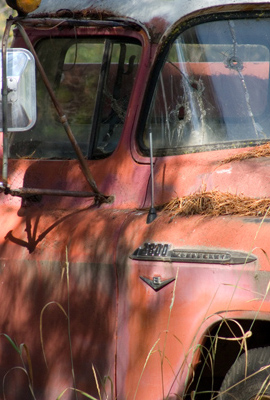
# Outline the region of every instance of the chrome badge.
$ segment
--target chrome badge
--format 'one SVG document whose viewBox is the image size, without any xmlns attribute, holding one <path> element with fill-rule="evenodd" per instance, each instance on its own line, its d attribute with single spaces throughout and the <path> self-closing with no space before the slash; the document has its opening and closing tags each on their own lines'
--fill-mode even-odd
<svg viewBox="0 0 270 400">
<path fill-rule="evenodd" d="M 139 277 L 148 285 L 153 289 L 156 291 L 158 291 L 162 288 L 169 284 L 170 283 L 176 279 L 174 278 L 172 278 L 162 281 L 160 276 L 156 276 L 151 280 L 145 277 L 141 276 Z"/>
<path fill-rule="evenodd" d="M 169 244 L 153 243 L 144 243 L 144 245 L 135 250 L 133 254 L 129 258 L 142 261 L 164 261 L 173 262 L 192 263 L 213 264 L 232 265 L 245 264 L 256 261 L 257 257 L 252 254 L 233 250 L 213 249 L 192 248 L 188 249 L 187 248 L 179 249 L 178 248 L 172 249 Z"/>
</svg>

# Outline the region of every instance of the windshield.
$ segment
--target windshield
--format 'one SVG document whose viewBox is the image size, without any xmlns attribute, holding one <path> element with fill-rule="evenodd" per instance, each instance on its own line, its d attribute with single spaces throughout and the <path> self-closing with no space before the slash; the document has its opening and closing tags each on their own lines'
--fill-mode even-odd
<svg viewBox="0 0 270 400">
<path fill-rule="evenodd" d="M 152 102 L 146 128 L 141 143 L 144 150 L 148 150 L 148 133 L 152 130 L 154 151 L 156 155 L 177 154 L 223 148 L 238 147 L 253 145 L 270 137 L 269 96 L 270 26 L 269 20 L 258 19 L 222 20 L 209 22 L 189 28 L 178 36 L 172 45 L 159 75 Z"/>
<path fill-rule="evenodd" d="M 120 138 L 124 123 L 129 100 L 135 79 L 141 52 L 140 44 L 136 41 L 128 42 L 106 38 L 50 38 L 42 40 L 38 43 L 36 50 L 45 71 L 57 98 L 63 109 L 75 137 L 85 157 L 89 159 L 103 158 L 111 154 L 116 148 Z M 12 133 L 10 139 L 10 157 L 71 159 L 76 157 L 74 150 L 62 126 L 51 99 L 39 74 L 37 74 L 37 122 L 35 126 L 30 132 L 22 133 Z"/>
</svg>

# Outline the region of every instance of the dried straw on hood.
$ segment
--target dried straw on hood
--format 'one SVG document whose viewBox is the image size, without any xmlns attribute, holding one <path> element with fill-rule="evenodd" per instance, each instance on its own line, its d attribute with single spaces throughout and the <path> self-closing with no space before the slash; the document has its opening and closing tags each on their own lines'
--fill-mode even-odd
<svg viewBox="0 0 270 400">
<path fill-rule="evenodd" d="M 270 198 L 263 198 L 259 199 L 247 197 L 242 194 L 232 194 L 228 192 L 224 193 L 216 190 L 210 191 L 203 189 L 201 191 L 181 198 L 176 198 L 165 204 L 161 208 L 166 212 L 173 216 L 182 215 L 193 215 L 218 216 L 231 215 L 244 216 L 263 217 L 270 213 Z M 244 160 L 253 158 L 266 157 L 270 157 L 270 143 L 268 142 L 262 145 L 256 146 L 245 152 L 236 154 L 223 160 L 220 164 L 226 164 L 231 162 Z"/>
<path fill-rule="evenodd" d="M 243 216 L 264 217 L 268 212 L 270 216 L 270 198 L 256 199 L 247 197 L 242 194 L 238 195 L 229 193 L 228 192 L 224 193 L 215 190 L 211 191 L 202 190 L 201 192 L 179 198 L 176 198 L 167 203 L 163 206 L 163 210 L 173 216 L 182 215 L 182 216 L 193 215 L 217 216 L 232 215 Z"/>
<path fill-rule="evenodd" d="M 269 157 L 270 155 L 270 143 L 268 142 L 263 145 L 256 146 L 249 150 L 242 153 L 238 153 L 232 156 L 225 159 L 220 163 L 222 164 L 226 164 L 235 161 L 239 161 L 254 158 L 265 157 Z"/>
</svg>

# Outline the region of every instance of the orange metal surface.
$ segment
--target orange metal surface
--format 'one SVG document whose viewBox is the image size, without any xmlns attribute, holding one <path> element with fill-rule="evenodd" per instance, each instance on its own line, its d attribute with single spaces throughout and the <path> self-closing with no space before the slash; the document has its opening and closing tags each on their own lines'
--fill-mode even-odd
<svg viewBox="0 0 270 400">
<path fill-rule="evenodd" d="M 112 204 L 100 204 L 92 198 L 82 198 L 51 196 L 20 198 L 0 193 L 0 380 L 4 395 L 0 394 L 0 399 L 25 400 L 33 398 L 31 387 L 37 400 L 60 399 L 84 399 L 83 391 L 99 399 L 142 400 L 181 399 L 194 375 L 197 364 L 201 362 L 200 351 L 209 337 L 209 331 L 222 321 L 241 320 L 270 322 L 269 217 L 257 218 L 232 216 L 206 217 L 197 215 L 173 218 L 158 208 L 157 218 L 150 224 L 146 223 L 151 200 L 150 159 L 139 151 L 136 140 L 140 115 L 143 111 L 143 99 L 148 90 L 147 83 L 158 49 L 143 29 L 127 20 L 128 27 L 84 29 L 90 34 L 138 39 L 144 47 L 142 59 L 129 104 L 121 138 L 115 151 L 104 159 L 86 160 L 99 191 L 115 199 Z M 229 149 L 154 158 L 155 205 L 159 206 L 177 196 L 182 197 L 204 189 L 241 194 L 251 197 L 270 197 L 269 157 L 222 164 L 223 159 L 247 149 Z M 90 190 L 77 160 L 23 159 L 9 159 L 8 182 L 11 188 L 33 188 L 82 192 Z M 251 262 L 231 263 L 189 262 L 153 258 L 151 253 L 146 259 L 130 258 L 136 249 L 143 247 L 145 243 L 166 245 L 170 248 L 193 252 L 242 252 L 247 256 L 252 254 L 257 258 Z M 172 280 L 160 290 L 150 287 L 149 283 Z M 34 43 L 44 38 L 45 32 L 35 32 L 32 37 Z M 70 37 L 70 29 L 63 33 L 59 29 L 57 36 Z M 55 29 L 50 29 L 45 34 L 53 36 Z"/>
<path fill-rule="evenodd" d="M 160 216 L 147 228 L 143 230 L 139 229 L 146 215 L 137 215 L 132 222 L 124 224 L 125 233 L 120 240 L 120 247 L 124 247 L 128 243 L 135 248 L 146 242 L 160 243 L 167 237 L 172 245 L 184 248 L 214 248 L 241 249 L 256 254 L 260 262 L 237 266 L 223 265 L 225 266 L 182 263 L 165 263 L 161 266 L 159 262 L 142 262 L 129 259 L 129 275 L 124 283 L 122 295 L 123 321 L 119 324 L 118 355 L 127 369 L 126 389 L 132 398 L 136 394 L 140 397 L 148 390 L 148 397 L 152 399 L 159 398 L 174 398 L 174 394 L 184 389 L 185 381 L 190 371 L 190 362 L 196 363 L 196 349 L 205 330 L 215 322 L 231 317 L 232 312 L 244 318 L 247 312 L 254 317 L 262 313 L 269 313 L 270 299 L 268 292 L 269 262 L 263 250 L 267 245 L 268 223 L 260 227 L 259 222 L 243 218 L 220 217 L 215 219 L 202 217 L 177 217 L 171 221 L 169 216 Z M 140 279 L 141 275 L 150 278 L 159 275 L 163 281 L 173 277 L 177 279 L 160 291 L 155 292 Z M 129 345 L 129 352 L 122 355 L 121 347 Z M 126 260 L 120 270 L 127 271 Z M 263 318 L 269 320 L 269 315 L 265 314 Z M 241 234 L 244 226 L 245 235 Z"/>
</svg>

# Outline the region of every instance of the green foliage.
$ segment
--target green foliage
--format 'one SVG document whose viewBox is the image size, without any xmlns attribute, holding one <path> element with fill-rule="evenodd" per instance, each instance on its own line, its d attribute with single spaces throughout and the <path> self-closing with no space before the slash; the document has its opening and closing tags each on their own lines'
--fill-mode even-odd
<svg viewBox="0 0 270 400">
<path fill-rule="evenodd" d="M 0 38 L 2 39 L 5 27 L 6 19 L 11 15 L 15 16 L 16 14 L 16 12 L 6 5 L 6 4 L 5 0 L 0 0 Z"/>
<path fill-rule="evenodd" d="M 3 388 L 4 400 L 5 398 L 5 382 L 6 378 L 11 371 L 15 369 L 17 369 L 23 371 L 26 375 L 28 379 L 29 389 L 32 395 L 33 399 L 35 399 L 35 397 L 33 389 L 33 371 L 31 359 L 29 350 L 26 344 L 22 342 L 19 346 L 12 340 L 10 336 L 4 333 L 1 333 L 0 336 L 4 336 L 8 341 L 16 352 L 19 354 L 22 365 L 23 366 L 17 366 L 8 371 L 5 375 L 3 379 Z M 24 355 L 25 353 L 27 364 L 24 360 Z"/>
</svg>

